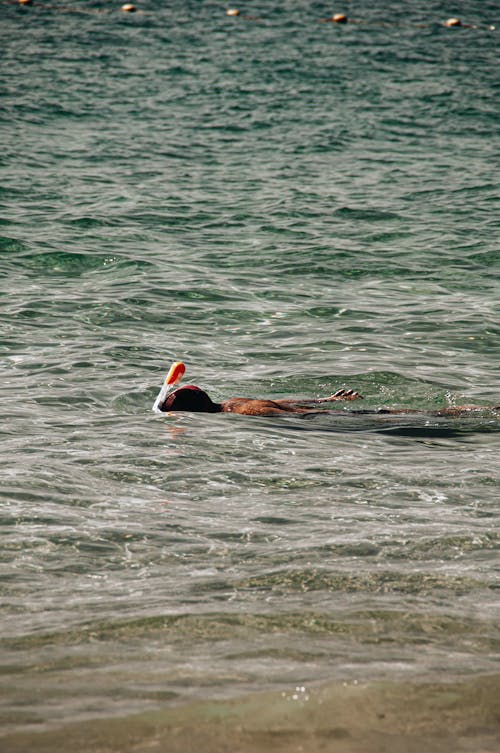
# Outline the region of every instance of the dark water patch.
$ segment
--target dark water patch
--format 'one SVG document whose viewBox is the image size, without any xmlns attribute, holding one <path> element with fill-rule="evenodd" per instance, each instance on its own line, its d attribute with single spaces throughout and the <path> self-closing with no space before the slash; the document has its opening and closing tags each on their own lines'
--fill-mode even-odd
<svg viewBox="0 0 500 753">
<path fill-rule="evenodd" d="M 495 551 L 500 548 L 500 535 L 494 532 L 488 534 L 447 536 L 431 539 L 423 539 L 415 543 L 405 542 L 394 548 L 390 545 L 384 548 L 384 552 L 387 557 L 397 559 L 427 560 L 432 557 L 440 561 L 447 561 L 460 559 L 474 552 L 482 552 Z"/>
<path fill-rule="evenodd" d="M 339 573 L 332 573 L 326 570 L 297 570 L 290 569 L 250 579 L 240 584 L 240 587 L 262 589 L 266 591 L 271 590 L 299 591 L 306 592 L 312 590 L 345 591 L 381 592 L 385 593 L 396 592 L 424 595 L 433 592 L 437 589 L 444 589 L 456 594 L 465 593 L 472 589 L 488 587 L 488 583 L 460 577 L 446 576 L 439 576 L 431 574 L 415 574 L 407 575 L 401 572 L 391 571 L 367 575 L 359 575 Z"/>
<path fill-rule="evenodd" d="M 68 219 L 67 223 L 75 227 L 83 229 L 106 227 L 116 227 L 121 225 L 121 221 L 117 218 L 107 217 L 96 217 L 88 216 L 86 217 L 81 217 Z"/>
<path fill-rule="evenodd" d="M 267 525 L 275 525 L 279 526 L 288 525 L 293 525 L 299 521 L 296 521 L 281 517 L 271 517 L 268 516 L 264 517 L 259 517 L 255 518 L 255 522 L 263 523 Z"/>
<path fill-rule="evenodd" d="M 388 433 L 407 437 L 424 438 L 459 439 L 466 436 L 472 432 L 484 434 L 497 433 L 500 431 L 500 425 L 498 422 L 492 423 L 482 423 L 470 424 L 460 427 L 449 427 L 445 428 L 439 427 L 387 427 L 378 430 Z"/>
<path fill-rule="evenodd" d="M 179 646 L 183 641 L 192 642 L 201 639 L 208 642 L 239 639 L 250 635 L 256 638 L 289 632 L 301 636 L 315 636 L 356 635 L 361 641 L 374 642 L 375 636 L 382 640 L 400 640 L 405 633 L 420 641 L 433 638 L 447 642 L 451 637 L 479 640 L 482 630 L 484 642 L 494 641 L 494 626 L 479 619 L 447 615 L 434 616 L 418 611 L 402 612 L 396 609 L 341 612 L 337 616 L 306 610 L 300 613 L 289 611 L 280 615 L 215 613 L 194 615 L 183 614 L 161 615 L 111 622 L 92 622 L 57 633 L 34 633 L 16 637 L 3 637 L 0 642 L 4 647 L 17 651 L 31 651 L 36 647 L 84 646 L 90 642 L 109 643 L 119 642 L 125 645 L 129 639 L 157 641 L 165 638 Z"/>
<path fill-rule="evenodd" d="M 94 270 L 116 265 L 121 263 L 131 267 L 130 262 L 121 259 L 117 256 L 111 256 L 99 254 L 90 254 L 72 253 L 60 251 L 55 251 L 51 252 L 39 253 L 23 257 L 22 262 L 23 267 L 28 270 L 33 274 L 49 274 L 57 276 L 59 275 L 67 277 L 77 277 Z"/>
<path fill-rule="evenodd" d="M 343 207 L 336 210 L 335 214 L 343 219 L 354 221 L 360 220 L 370 222 L 375 222 L 401 220 L 403 218 L 395 213 L 377 209 L 366 209 L 346 207 Z"/>
<path fill-rule="evenodd" d="M 29 250 L 29 245 L 26 243 L 18 239 L 7 237 L 0 237 L 0 252 L 11 254 L 18 254 L 25 255 Z M 7 220 L 4 222 L 7 224 Z"/>
<path fill-rule="evenodd" d="M 368 541 L 362 542 L 353 542 L 346 543 L 326 544 L 320 546 L 320 550 L 326 554 L 338 557 L 370 557 L 377 556 L 380 551 L 380 547 L 373 543 Z"/>
<path fill-rule="evenodd" d="M 287 428 L 296 431 L 318 431 L 330 433 L 372 432 L 413 438 L 458 439 L 465 438 L 471 434 L 497 434 L 500 430 L 500 420 L 495 416 L 489 416 L 460 419 L 461 418 L 438 418 L 426 416 L 419 416 L 409 417 L 402 415 L 388 415 L 383 413 L 383 408 L 380 416 L 374 408 L 374 413 L 370 415 L 352 416 L 339 410 L 329 414 L 322 412 L 315 415 L 304 416 L 298 420 L 287 419 Z"/>
<path fill-rule="evenodd" d="M 500 262 L 500 251 L 496 250 L 492 250 L 492 251 L 473 254 L 469 256 L 469 260 L 478 264 L 487 266 L 488 267 L 493 266 L 497 266 Z"/>
</svg>

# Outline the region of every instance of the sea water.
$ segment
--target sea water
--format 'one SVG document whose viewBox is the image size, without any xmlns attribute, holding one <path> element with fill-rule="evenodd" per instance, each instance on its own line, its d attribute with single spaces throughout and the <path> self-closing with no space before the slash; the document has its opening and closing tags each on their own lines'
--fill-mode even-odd
<svg viewBox="0 0 500 753">
<path fill-rule="evenodd" d="M 1 573 L 1 720 L 8 750 L 41 750 L 40 734 L 101 717 L 112 748 L 115 717 L 126 730 L 137 713 L 187 713 L 193 729 L 205 718 L 196 703 L 222 700 L 271 729 L 281 698 L 313 708 L 312 731 L 325 725 L 318 688 L 364 687 L 368 704 L 378 698 L 378 682 L 390 683 L 393 700 L 426 683 L 474 683 L 478 699 L 498 680 L 499 414 L 488 409 L 460 419 L 345 415 L 340 404 L 335 414 L 281 419 L 202 414 L 154 415 L 150 409 L 171 361 L 181 358 L 187 365 L 186 383 L 199 384 L 217 401 L 231 396 L 323 398 L 341 387 L 355 388 L 365 399 L 351 407 L 433 408 L 466 403 L 500 405 L 498 153 L 498 4 L 491 2 L 368 3 L 248 2 L 234 18 L 217 2 L 143 0 L 132 15 L 108 0 L 38 0 L 30 7 L 1 3 L 1 160 L 0 203 L 2 400 Z M 320 22 L 337 10 L 349 13 L 348 24 Z M 445 28 L 447 15 L 461 16 L 462 28 Z M 473 706 L 458 692 L 458 715 Z M 480 710 L 470 713 L 469 728 L 479 727 Z M 187 734 L 182 750 L 201 750 Z M 343 728 L 348 739 L 358 723 L 354 717 Z M 439 727 L 439 704 L 427 713 Z M 415 696 L 415 715 L 428 708 Z"/>
</svg>

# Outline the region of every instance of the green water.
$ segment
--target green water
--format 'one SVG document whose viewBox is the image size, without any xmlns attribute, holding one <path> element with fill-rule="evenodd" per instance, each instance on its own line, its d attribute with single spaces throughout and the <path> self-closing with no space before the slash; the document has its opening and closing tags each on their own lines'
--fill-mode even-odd
<svg viewBox="0 0 500 753">
<path fill-rule="evenodd" d="M 494 751 L 498 744 L 498 717 L 488 703 L 498 678 L 499 415 L 487 407 L 499 404 L 498 30 L 497 3 L 386 3 L 381 11 L 364 0 L 348 3 L 349 24 L 318 23 L 341 8 L 302 2 L 254 3 L 233 19 L 218 2 L 144 0 L 133 15 L 108 2 L 39 3 L 26 8 L 2 2 L 0 84 L 0 291 L 2 395 L 0 718 L 9 751 L 60 745 L 63 725 L 71 724 L 73 749 L 93 749 L 82 728 L 97 717 L 109 749 L 128 749 L 111 717 L 147 746 L 142 723 L 204 728 L 214 750 L 223 750 L 219 728 L 207 721 L 206 702 L 220 715 L 247 714 L 253 720 L 248 740 L 226 730 L 233 749 L 271 750 L 274 727 L 286 730 L 278 749 L 294 750 L 293 732 L 282 720 L 281 700 L 299 692 L 309 733 L 297 743 L 339 752 L 369 749 L 370 730 L 355 714 L 337 725 L 347 734 L 320 735 L 345 687 L 363 687 L 363 700 L 391 720 L 378 742 L 389 750 L 418 750 L 419 732 L 456 750 Z M 231 396 L 318 397 L 349 386 L 364 394 L 359 407 L 433 408 L 475 402 L 486 410 L 458 420 L 443 418 L 335 415 L 278 419 L 194 414 L 160 417 L 150 411 L 167 368 L 177 358 L 187 363 L 186 382 L 204 387 L 215 401 Z M 424 687 L 454 687 L 453 714 L 426 705 Z M 402 697 L 415 712 L 414 742 L 382 737 L 407 725 Z M 464 28 L 446 29 L 442 23 L 450 15 L 461 16 Z M 182 733 L 178 749 L 199 744 Z M 380 709 L 380 687 L 391 688 Z"/>
</svg>

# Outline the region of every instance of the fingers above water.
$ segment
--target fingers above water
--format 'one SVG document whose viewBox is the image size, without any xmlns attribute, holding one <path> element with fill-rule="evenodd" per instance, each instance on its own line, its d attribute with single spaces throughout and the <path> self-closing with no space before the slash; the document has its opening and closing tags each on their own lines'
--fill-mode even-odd
<svg viewBox="0 0 500 753">
<path fill-rule="evenodd" d="M 346 389 L 342 388 L 337 390 L 334 394 L 329 397 L 324 399 L 324 402 L 343 401 L 348 401 L 358 399 L 363 399 L 363 396 L 356 391 L 352 389 Z"/>
</svg>

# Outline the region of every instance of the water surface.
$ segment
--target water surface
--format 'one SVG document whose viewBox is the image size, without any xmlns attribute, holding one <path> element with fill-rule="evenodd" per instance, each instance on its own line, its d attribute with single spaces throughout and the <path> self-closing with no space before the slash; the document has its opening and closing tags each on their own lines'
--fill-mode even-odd
<svg viewBox="0 0 500 753">
<path fill-rule="evenodd" d="M 498 724 L 486 701 L 498 676 L 499 414 L 486 408 L 499 403 L 498 32 L 496 3 L 458 3 L 451 12 L 476 28 L 444 29 L 442 4 L 387 3 L 386 18 L 364 0 L 347 9 L 360 23 L 318 23 L 333 12 L 328 4 L 254 2 L 240 18 L 227 18 L 219 3 L 145 1 L 137 14 L 125 14 L 105 2 L 39 3 L 28 8 L 2 4 L 0 235 L 2 390 L 1 584 L 2 624 L 1 650 L 2 724 L 11 750 L 42 746 L 41 733 L 60 735 L 63 725 L 102 718 L 109 745 L 125 750 L 112 716 L 133 733 L 135 714 L 178 713 L 205 725 L 204 702 L 218 701 L 271 729 L 281 723 L 280 698 L 297 695 L 312 730 L 321 730 L 344 688 L 362 684 L 372 704 L 380 703 L 380 682 L 392 687 L 380 711 L 405 728 L 398 697 L 413 699 L 415 715 L 442 725 L 439 702 L 429 712 L 419 687 L 447 682 L 474 738 L 477 750 L 497 750 Z M 277 419 L 222 415 L 155 416 L 150 409 L 170 361 L 180 358 L 187 363 L 187 381 L 204 387 L 216 401 L 230 396 L 317 397 L 350 386 L 365 395 L 362 406 L 427 408 L 476 402 L 486 410 L 461 419 L 332 415 Z M 371 735 L 357 717 L 341 724 L 347 745 L 367 745 Z M 88 743 L 75 726 L 70 740 L 77 751 Z M 449 723 L 448 750 L 462 748 Z M 217 725 L 205 732 L 220 742 Z"/>
</svg>

